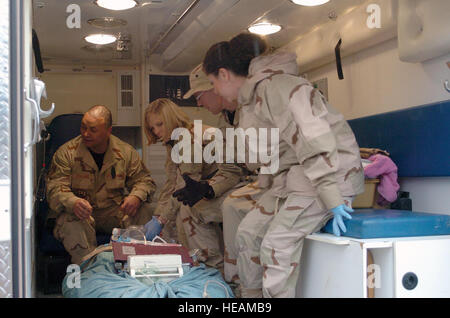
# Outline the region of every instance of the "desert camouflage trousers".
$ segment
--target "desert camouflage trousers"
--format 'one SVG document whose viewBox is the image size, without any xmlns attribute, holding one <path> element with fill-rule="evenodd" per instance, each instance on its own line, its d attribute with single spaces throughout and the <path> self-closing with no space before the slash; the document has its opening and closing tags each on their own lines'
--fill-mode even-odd
<svg viewBox="0 0 450 318">
<path fill-rule="evenodd" d="M 224 277 L 227 282 L 232 283 L 239 283 L 239 277 L 237 263 L 238 254 L 238 249 L 235 243 L 236 241 L 236 233 L 239 225 L 246 215 L 255 208 L 256 203 L 264 192 L 268 190 L 263 188 L 258 187 L 258 182 L 256 181 L 234 191 L 227 196 L 222 205 L 223 217 L 224 256 Z"/>
<path fill-rule="evenodd" d="M 111 234 L 113 228 L 126 228 L 132 225 L 142 225 L 148 222 L 152 216 L 152 210 L 149 203 L 144 201 L 134 217 L 130 217 L 119 210 L 118 206 L 98 210 L 94 210 L 91 216 L 87 219 L 81 220 L 71 212 L 62 212 L 57 216 L 55 226 L 53 232 L 55 238 L 62 242 L 66 250 L 70 255 L 72 264 L 80 264 L 84 261 L 83 257 L 87 255 L 97 247 L 96 232 Z"/>
<path fill-rule="evenodd" d="M 291 193 L 286 199 L 275 196 L 270 190 L 263 193 L 257 201 L 254 207 L 241 222 L 237 230 L 235 247 L 238 249 L 237 266 L 241 285 L 242 295 L 261 295 L 266 298 L 290 298 L 294 297 L 300 269 L 300 260 L 305 237 L 310 234 L 319 231 L 333 216 L 318 198 L 301 196 Z M 346 203 L 351 206 L 352 198 L 344 197 Z"/>
</svg>

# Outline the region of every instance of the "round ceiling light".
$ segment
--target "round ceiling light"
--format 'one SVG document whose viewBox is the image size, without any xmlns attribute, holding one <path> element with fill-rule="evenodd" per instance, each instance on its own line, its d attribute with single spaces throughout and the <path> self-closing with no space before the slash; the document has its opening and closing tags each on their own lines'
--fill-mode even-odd
<svg viewBox="0 0 450 318">
<path fill-rule="evenodd" d="M 134 7 L 138 5 L 138 2 L 134 0 L 97 0 L 93 2 L 101 7 L 111 10 L 116 10 L 114 11 L 122 10 L 126 10 Z"/>
<path fill-rule="evenodd" d="M 253 33 L 261 35 L 267 35 L 275 33 L 280 31 L 281 30 L 281 26 L 275 24 L 267 23 L 258 23 L 253 25 L 252 25 L 247 29 L 252 33 Z"/>
<path fill-rule="evenodd" d="M 85 37 L 85 40 L 90 43 L 100 45 L 104 45 L 112 43 L 116 41 L 117 40 L 116 36 L 109 34 L 92 34 Z"/>
<path fill-rule="evenodd" d="M 299 5 L 308 6 L 318 6 L 326 3 L 330 1 L 328 0 L 290 0 L 294 3 Z"/>
</svg>

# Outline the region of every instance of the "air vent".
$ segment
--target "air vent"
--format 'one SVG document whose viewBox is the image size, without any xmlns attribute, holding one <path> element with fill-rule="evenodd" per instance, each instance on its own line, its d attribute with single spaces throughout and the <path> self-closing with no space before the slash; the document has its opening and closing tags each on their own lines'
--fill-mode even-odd
<svg viewBox="0 0 450 318">
<path fill-rule="evenodd" d="M 131 75 L 121 75 L 121 86 L 122 90 L 133 90 L 133 76 Z"/>
<path fill-rule="evenodd" d="M 122 92 L 122 107 L 133 107 L 133 93 L 131 92 Z"/>
<path fill-rule="evenodd" d="M 140 95 L 139 90 L 139 71 L 127 71 L 123 72 L 121 71 L 117 73 L 118 99 L 118 110 L 117 125 L 124 126 L 140 126 L 140 118 L 139 99 Z"/>
<path fill-rule="evenodd" d="M 131 75 L 121 75 L 121 107 L 133 107 L 133 76 Z"/>
</svg>

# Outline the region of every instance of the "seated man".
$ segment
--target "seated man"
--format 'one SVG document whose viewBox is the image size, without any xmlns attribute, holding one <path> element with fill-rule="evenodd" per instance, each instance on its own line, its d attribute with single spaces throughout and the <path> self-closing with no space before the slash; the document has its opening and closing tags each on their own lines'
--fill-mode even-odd
<svg viewBox="0 0 450 318">
<path fill-rule="evenodd" d="M 154 182 L 135 149 L 111 134 L 112 130 L 112 119 L 111 112 L 104 106 L 97 105 L 89 109 L 82 119 L 81 128 L 81 135 L 67 142 L 58 149 L 53 157 L 50 170 L 47 179 L 47 198 L 51 211 L 49 217 L 56 217 L 56 223 L 53 233 L 56 238 L 61 241 L 69 254 L 74 264 L 80 264 L 85 256 L 96 248 L 96 231 L 111 233 L 114 227 L 125 228 L 132 224 L 143 225 L 152 217 L 149 203 L 156 187 Z"/>
<path fill-rule="evenodd" d="M 224 257 L 224 278 L 229 283 L 234 283 L 238 284 L 240 281 L 238 274 L 237 261 L 238 251 L 235 242 L 236 232 L 239 225 L 242 220 L 255 206 L 256 202 L 267 189 L 258 186 L 256 171 L 250 171 L 245 165 L 240 164 L 241 168 L 245 171 L 246 181 L 239 184 L 240 188 L 236 187 L 232 191 L 228 192 L 226 197 L 221 206 L 223 219 Z M 198 107 L 203 107 L 215 115 L 221 113 L 225 122 L 221 128 L 223 130 L 229 128 L 238 127 L 239 119 L 236 112 L 237 104 L 229 102 L 224 98 L 214 92 L 214 88 L 210 81 L 202 69 L 202 63 L 192 70 L 190 77 L 190 89 L 184 96 L 185 99 L 195 96 Z M 242 150 L 235 148 L 235 153 Z M 223 135 L 227 136 L 224 130 Z"/>
</svg>

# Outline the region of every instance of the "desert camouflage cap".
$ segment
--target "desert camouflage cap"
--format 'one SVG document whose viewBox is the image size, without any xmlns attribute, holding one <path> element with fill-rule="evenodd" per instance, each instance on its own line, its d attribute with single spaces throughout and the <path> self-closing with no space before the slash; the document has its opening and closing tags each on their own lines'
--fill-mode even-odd
<svg viewBox="0 0 450 318">
<path fill-rule="evenodd" d="M 202 69 L 202 64 L 199 64 L 198 66 L 194 68 L 189 77 L 190 86 L 190 90 L 183 96 L 184 100 L 189 98 L 194 94 L 198 92 L 205 91 L 209 90 L 213 88 L 213 86 Z"/>
</svg>

